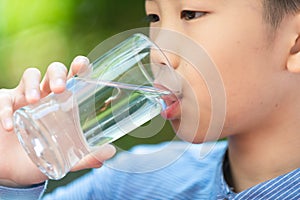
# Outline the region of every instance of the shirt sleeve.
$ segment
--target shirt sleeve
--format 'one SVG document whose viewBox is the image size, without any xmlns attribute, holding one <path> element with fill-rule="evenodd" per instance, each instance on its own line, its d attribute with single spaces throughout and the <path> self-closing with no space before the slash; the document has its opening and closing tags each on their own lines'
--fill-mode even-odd
<svg viewBox="0 0 300 200">
<path fill-rule="evenodd" d="M 0 199 L 3 200 L 20 200 L 18 199 L 27 200 L 35 200 L 39 199 L 43 193 L 46 187 L 47 182 L 41 184 L 26 188 L 14 188 L 2 186 L 0 186 Z"/>
<path fill-rule="evenodd" d="M 99 169 L 95 169 L 79 178 L 64 186 L 59 187 L 49 194 L 44 195 L 42 199 L 45 200 L 74 200 L 99 199 L 99 200 L 104 199 L 109 199 L 111 192 L 111 187 L 112 181 L 116 178 L 113 174 L 110 169 L 103 166 Z"/>
</svg>

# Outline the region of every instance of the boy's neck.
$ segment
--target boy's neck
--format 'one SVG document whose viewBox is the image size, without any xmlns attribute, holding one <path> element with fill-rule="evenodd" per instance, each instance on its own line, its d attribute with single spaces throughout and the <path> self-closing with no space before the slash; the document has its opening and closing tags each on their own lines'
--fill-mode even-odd
<svg viewBox="0 0 300 200">
<path fill-rule="evenodd" d="M 232 176 L 233 186 L 236 192 L 239 192 L 258 184 L 289 172 L 300 167 L 300 159 L 299 155 L 300 143 L 300 135 L 299 133 L 300 127 L 297 127 L 300 123 L 295 121 L 285 120 L 286 124 L 281 123 L 271 126 L 267 126 L 259 131 L 247 133 L 239 134 L 229 137 L 229 147 L 228 152 L 231 174 Z"/>
</svg>

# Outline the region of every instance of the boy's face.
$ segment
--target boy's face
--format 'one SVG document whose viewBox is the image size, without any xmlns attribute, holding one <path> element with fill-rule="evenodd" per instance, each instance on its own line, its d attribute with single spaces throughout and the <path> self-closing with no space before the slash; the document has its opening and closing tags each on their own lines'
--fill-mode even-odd
<svg viewBox="0 0 300 200">
<path fill-rule="evenodd" d="M 223 81 L 226 94 L 226 118 L 221 137 L 244 132 L 250 132 L 254 129 L 265 125 L 269 127 L 274 120 L 270 115 L 277 111 L 288 85 L 288 81 L 285 77 L 285 61 L 289 51 L 288 46 L 282 46 L 287 43 L 282 35 L 287 33 L 280 29 L 273 35 L 270 27 L 263 19 L 263 9 L 260 0 L 146 0 L 146 13 L 151 21 L 150 26 L 173 30 L 191 38 L 205 49 L 217 67 Z M 200 108 L 199 113 L 195 113 L 195 103 L 183 89 L 183 97 L 178 108 L 169 118 L 174 128 L 183 139 L 195 142 L 202 142 L 206 134 L 211 115 L 211 99 L 202 77 L 198 75 L 194 68 L 183 59 L 175 55 L 168 54 L 169 60 L 177 72 L 181 74 L 193 90 Z M 200 115 L 200 122 L 195 136 L 190 128 L 195 121 L 194 117 Z M 209 139 L 219 139 L 213 137 Z"/>
</svg>

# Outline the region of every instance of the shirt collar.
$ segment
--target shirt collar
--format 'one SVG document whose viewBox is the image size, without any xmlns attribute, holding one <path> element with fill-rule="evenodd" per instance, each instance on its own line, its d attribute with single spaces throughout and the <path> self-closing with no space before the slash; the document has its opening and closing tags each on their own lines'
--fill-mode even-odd
<svg viewBox="0 0 300 200">
<path fill-rule="evenodd" d="M 280 197 L 282 197 L 278 199 L 300 199 L 300 168 L 283 175 L 277 177 L 268 181 L 259 184 L 239 193 L 235 193 L 232 188 L 228 185 L 225 179 L 223 171 L 223 167 L 224 163 L 228 162 L 227 160 L 226 153 L 225 153 L 222 165 L 220 165 L 219 169 L 220 179 L 219 183 L 220 183 L 220 191 L 217 199 L 274 199 Z"/>
</svg>

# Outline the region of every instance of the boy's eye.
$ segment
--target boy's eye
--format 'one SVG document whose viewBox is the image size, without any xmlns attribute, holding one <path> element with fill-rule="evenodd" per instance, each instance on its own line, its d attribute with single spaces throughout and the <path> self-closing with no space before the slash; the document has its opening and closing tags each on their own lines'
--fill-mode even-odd
<svg viewBox="0 0 300 200">
<path fill-rule="evenodd" d="M 158 22 L 160 19 L 158 15 L 154 14 L 149 14 L 149 16 L 148 14 L 146 18 L 147 22 L 151 23 Z"/>
<path fill-rule="evenodd" d="M 185 10 L 181 12 L 181 19 L 190 20 L 198 18 L 203 16 L 207 14 L 207 12 L 193 11 Z"/>
</svg>

